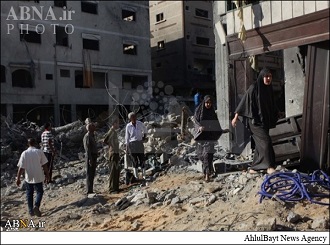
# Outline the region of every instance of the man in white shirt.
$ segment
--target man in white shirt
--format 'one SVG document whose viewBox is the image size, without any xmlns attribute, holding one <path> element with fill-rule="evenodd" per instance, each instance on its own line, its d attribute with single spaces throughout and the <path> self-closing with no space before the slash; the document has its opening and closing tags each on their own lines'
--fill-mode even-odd
<svg viewBox="0 0 330 245">
<path fill-rule="evenodd" d="M 36 148 L 36 140 L 32 138 L 28 139 L 28 144 L 29 148 L 22 153 L 17 166 L 19 167 L 17 174 L 17 178 L 16 183 L 19 187 L 21 183 L 20 176 L 25 172 L 26 191 L 29 213 L 31 216 L 36 215 L 39 217 L 42 215 L 39 209 L 43 195 L 43 182 L 48 183 L 50 179 L 47 164 L 48 160 L 42 150 Z M 34 190 L 36 190 L 36 198 L 34 208 L 33 205 L 33 200 Z"/>
<path fill-rule="evenodd" d="M 144 164 L 145 160 L 144 151 L 144 147 L 143 142 L 146 137 L 147 131 L 146 127 L 145 126 L 142 122 L 137 120 L 137 115 L 133 112 L 132 112 L 127 115 L 130 121 L 131 122 L 127 124 L 126 128 L 125 137 L 126 149 L 127 153 L 131 155 L 131 158 L 133 162 L 133 167 L 134 175 L 138 180 L 138 168 L 139 166 L 142 170 L 142 175 L 144 179 L 145 177 L 145 168 Z"/>
</svg>

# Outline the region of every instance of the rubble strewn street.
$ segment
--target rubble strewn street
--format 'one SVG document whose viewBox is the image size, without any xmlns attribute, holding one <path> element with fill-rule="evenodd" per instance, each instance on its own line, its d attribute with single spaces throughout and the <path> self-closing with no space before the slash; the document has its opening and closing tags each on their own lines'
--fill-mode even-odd
<svg viewBox="0 0 330 245">
<path fill-rule="evenodd" d="M 82 139 L 86 131 L 85 122 L 78 121 L 53 129 L 57 151 L 53 173 L 54 182 L 45 185 L 44 200 L 40 208 L 44 215 L 39 220 L 47 220 L 46 231 L 99 231 L 103 230 L 124 231 L 275 231 L 283 230 L 302 231 L 329 231 L 329 206 L 311 203 L 306 200 L 295 202 L 285 202 L 275 198 L 265 199 L 260 204 L 260 186 L 267 176 L 263 174 L 250 174 L 243 170 L 248 160 L 229 153 L 217 144 L 214 164 L 218 174 L 208 182 L 204 181 L 200 170 L 201 166 L 196 153 L 196 144 L 191 136 L 192 125 L 189 119 L 184 135 L 181 134 L 181 120 L 179 115 L 170 114 L 156 117 L 151 120 L 144 120 L 148 130 L 148 140 L 145 144 L 147 159 L 147 178 L 128 185 L 125 184 L 125 169 L 121 171 L 120 183 L 121 193 L 111 195 L 107 192 L 109 169 L 106 158 L 107 148 L 102 143 L 102 138 L 108 129 L 107 125 L 97 129 L 96 134 L 99 152 L 97 170 L 94 187 L 95 194 L 86 195 L 85 166 Z M 18 158 L 25 147 L 27 137 L 39 138 L 43 129 L 32 122 L 23 122 L 13 125 L 7 118 L 1 117 L 1 221 L 14 218 L 28 217 L 25 201 L 24 183 L 19 189 L 15 184 Z M 122 152 L 122 168 L 125 166 L 123 141 L 124 133 L 122 129 L 119 133 Z M 322 198 L 320 201 L 329 203 L 329 198 Z M 285 172 L 290 170 L 280 167 L 281 171 Z"/>
</svg>

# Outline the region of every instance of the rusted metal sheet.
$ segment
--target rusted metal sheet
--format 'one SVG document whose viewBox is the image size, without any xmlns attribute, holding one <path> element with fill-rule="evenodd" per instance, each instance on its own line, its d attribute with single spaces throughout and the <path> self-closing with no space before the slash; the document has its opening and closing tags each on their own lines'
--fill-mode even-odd
<svg viewBox="0 0 330 245">
<path fill-rule="evenodd" d="M 307 71 L 305 83 L 304 105 L 303 112 L 302 135 L 301 158 L 301 164 L 303 169 L 308 170 L 312 170 L 320 168 L 323 169 L 329 168 L 329 163 L 327 160 L 327 152 L 329 145 L 328 139 L 329 127 L 329 46 L 329 42 L 316 43 L 318 44 L 309 45 L 307 57 Z"/>
<path fill-rule="evenodd" d="M 236 34 L 227 37 L 229 56 L 230 59 L 236 59 L 240 57 L 246 57 L 250 55 L 255 55 L 267 52 L 275 51 L 322 41 L 329 40 L 329 9 L 320 11 L 274 24 L 267 26 L 254 29 L 246 32 L 247 39 L 243 44 Z"/>
</svg>

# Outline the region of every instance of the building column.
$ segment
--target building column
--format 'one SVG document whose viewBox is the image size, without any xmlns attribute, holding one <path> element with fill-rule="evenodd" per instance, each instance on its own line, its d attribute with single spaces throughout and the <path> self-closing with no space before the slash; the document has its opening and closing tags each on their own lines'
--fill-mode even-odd
<svg viewBox="0 0 330 245">
<path fill-rule="evenodd" d="M 13 104 L 6 104 L 6 109 L 7 117 L 11 118 L 13 121 Z"/>
<path fill-rule="evenodd" d="M 220 124 L 223 129 L 230 129 L 231 127 L 230 123 L 231 121 L 230 109 L 229 100 L 229 90 L 228 67 L 228 62 L 227 58 L 228 56 L 226 44 L 222 46 L 219 34 L 215 30 L 216 49 L 215 47 L 215 61 L 217 69 L 216 70 L 216 84 L 217 106 L 217 113 Z M 226 149 L 231 150 L 231 143 L 230 138 L 231 140 L 230 134 L 223 134 L 219 140 L 219 144 Z M 213 16 L 218 18 L 214 20 L 221 22 L 221 21 L 217 15 Z"/>
<path fill-rule="evenodd" d="M 71 104 L 71 121 L 73 122 L 77 120 L 76 113 L 76 104 Z"/>
</svg>

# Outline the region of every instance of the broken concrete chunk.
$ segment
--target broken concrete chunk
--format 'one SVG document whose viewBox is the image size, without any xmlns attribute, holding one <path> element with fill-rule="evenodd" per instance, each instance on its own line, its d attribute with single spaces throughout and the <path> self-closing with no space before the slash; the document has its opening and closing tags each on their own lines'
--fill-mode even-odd
<svg viewBox="0 0 330 245">
<path fill-rule="evenodd" d="M 329 218 L 325 217 L 318 217 L 320 218 L 315 218 L 313 221 L 312 225 L 311 226 L 312 229 L 328 229 L 329 227 Z"/>
<path fill-rule="evenodd" d="M 264 231 L 274 231 L 276 228 L 276 218 L 270 218 L 266 219 L 263 219 L 259 220 L 257 224 L 256 223 L 256 227 L 259 229 L 257 230 Z"/>
<path fill-rule="evenodd" d="M 300 219 L 301 221 L 301 217 L 300 215 L 295 213 L 292 211 L 290 211 L 287 217 L 287 221 L 291 223 L 297 223 Z"/>
<path fill-rule="evenodd" d="M 201 197 L 197 197 L 192 199 L 189 201 L 189 203 L 194 205 L 195 204 L 202 202 L 206 201 L 205 200 L 205 198 Z"/>
</svg>

